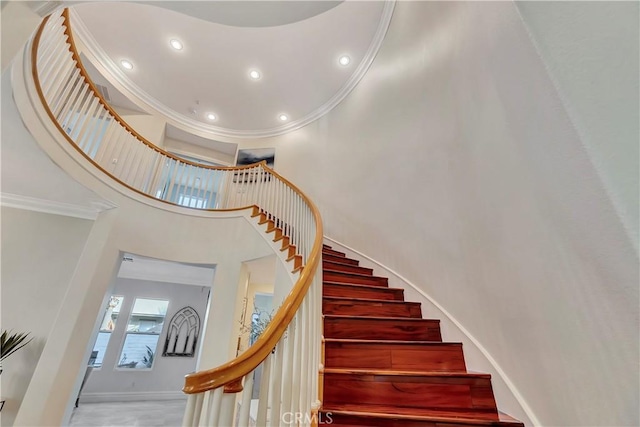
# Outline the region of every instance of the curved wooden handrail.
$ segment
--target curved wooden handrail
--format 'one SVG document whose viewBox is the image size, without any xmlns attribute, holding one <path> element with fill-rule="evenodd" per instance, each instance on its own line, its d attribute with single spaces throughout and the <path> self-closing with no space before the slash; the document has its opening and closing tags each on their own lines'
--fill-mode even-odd
<svg viewBox="0 0 640 427">
<path fill-rule="evenodd" d="M 76 62 L 82 76 L 85 81 L 90 87 L 94 95 L 102 106 L 112 115 L 114 119 L 136 138 L 150 148 L 166 156 L 187 164 L 205 169 L 224 170 L 247 169 L 256 165 L 236 166 L 232 166 L 228 167 L 207 165 L 196 163 L 180 157 L 161 148 L 151 142 L 141 135 L 130 125 L 111 107 L 98 90 L 95 84 L 89 76 L 80 58 L 71 28 L 69 9 L 65 8 L 62 13 L 64 18 L 65 34 L 67 35 L 71 53 L 73 58 Z M 48 15 L 43 22 L 37 34 L 38 41 L 41 36 L 41 30 L 49 17 Z M 33 43 L 37 48 L 37 43 Z M 35 68 L 35 60 L 33 63 Z"/>
<path fill-rule="evenodd" d="M 315 233 L 311 250 L 299 278 L 271 321 L 258 340 L 245 352 L 233 360 L 218 367 L 186 376 L 183 391 L 188 394 L 199 393 L 226 385 L 240 380 L 262 363 L 281 339 L 300 306 L 312 283 L 320 262 L 323 237 L 323 226 L 318 208 L 298 187 L 267 166 L 265 161 L 256 164 L 237 167 L 221 167 L 198 164 L 179 157 L 160 148 L 140 135 L 116 113 L 99 92 L 83 66 L 76 48 L 70 26 L 68 8 L 63 11 L 65 31 L 73 58 L 80 70 L 82 77 L 89 86 L 93 94 L 115 120 L 138 140 L 154 150 L 177 161 L 203 169 L 224 170 L 240 170 L 252 168 L 258 164 L 296 193 L 309 208 L 315 223 Z M 118 179 L 103 168 L 83 151 L 64 130 L 49 107 L 41 87 L 37 66 L 37 52 L 44 28 L 50 16 L 46 16 L 34 37 L 31 54 L 32 64 L 32 75 L 38 95 L 48 115 L 64 137 L 87 159 L 95 166 L 126 187 L 140 194 L 174 205 L 174 203 L 154 197 L 139 190 Z M 230 209 L 206 209 L 192 208 L 202 210 L 232 210 L 245 209 L 245 207 Z"/>
<path fill-rule="evenodd" d="M 288 183 L 294 190 L 300 194 L 312 210 L 316 224 L 316 231 L 312 251 L 299 279 L 267 327 L 255 343 L 245 352 L 235 359 L 223 365 L 212 369 L 191 374 L 186 376 L 183 391 L 188 394 L 199 393 L 219 387 L 241 378 L 252 371 L 269 355 L 284 333 L 299 307 L 311 284 L 320 261 L 323 236 L 323 227 L 319 211 L 313 202 L 295 186 L 277 174 L 276 175 Z"/>
<path fill-rule="evenodd" d="M 68 7 L 62 13 L 65 20 L 65 33 L 68 39 L 72 56 L 80 70 L 81 76 L 90 87 L 94 95 L 109 112 L 131 135 L 150 148 L 176 161 L 203 169 L 227 171 L 249 169 L 261 164 L 267 170 L 274 174 L 274 170 L 267 167 L 266 161 L 244 166 L 213 166 L 196 163 L 182 158 L 164 150 L 146 139 L 132 128 L 108 103 L 102 96 L 89 76 L 79 57 L 70 27 Z M 31 52 L 31 73 L 35 83 L 35 88 L 42 105 L 52 122 L 58 129 L 63 137 L 87 160 L 95 167 L 109 176 L 118 183 L 139 194 L 170 205 L 177 205 L 172 202 L 151 196 L 121 180 L 105 169 L 84 152 L 63 129 L 51 110 L 43 93 L 37 67 L 37 56 L 39 43 L 45 26 L 51 15 L 47 15 L 43 20 L 34 36 Z M 194 208 L 187 206 L 180 206 L 189 209 L 227 211 L 243 210 L 252 207 L 248 205 L 243 207 L 224 209 L 208 209 Z"/>
</svg>

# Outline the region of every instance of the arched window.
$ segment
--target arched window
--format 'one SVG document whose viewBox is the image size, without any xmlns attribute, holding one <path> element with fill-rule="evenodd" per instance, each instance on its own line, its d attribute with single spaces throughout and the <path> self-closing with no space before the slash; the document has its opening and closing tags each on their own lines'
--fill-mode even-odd
<svg viewBox="0 0 640 427">
<path fill-rule="evenodd" d="M 168 327 L 164 349 L 163 356 L 174 356 L 193 357 L 195 353 L 200 327 L 200 320 L 196 311 L 191 307 L 187 306 L 178 311 L 172 318 Z"/>
</svg>

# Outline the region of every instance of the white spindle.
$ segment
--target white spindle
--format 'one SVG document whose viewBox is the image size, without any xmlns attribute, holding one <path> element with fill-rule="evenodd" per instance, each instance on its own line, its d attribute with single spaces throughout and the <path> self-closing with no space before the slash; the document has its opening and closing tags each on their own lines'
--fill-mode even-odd
<svg viewBox="0 0 640 427">
<path fill-rule="evenodd" d="M 84 150 L 91 158 L 95 158 L 95 157 L 103 139 L 106 129 L 109 124 L 107 110 L 101 109 L 95 119 L 97 123 L 89 139 L 86 147 Z"/>
<path fill-rule="evenodd" d="M 301 326 L 302 314 L 299 310 L 295 317 L 296 319 L 294 334 L 294 339 L 292 343 L 293 348 L 292 353 L 293 358 L 289 369 L 291 372 L 291 389 L 290 413 L 301 412 L 300 401 L 300 380 L 301 354 L 302 348 L 301 341 L 302 339 L 301 334 L 302 330 Z"/>
<path fill-rule="evenodd" d="M 72 131 L 76 130 L 75 135 L 79 135 L 85 123 L 85 121 L 92 104 L 96 101 L 92 94 L 89 86 L 85 84 L 85 89 L 83 93 L 84 98 L 81 105 L 77 112 L 76 119 L 70 127 Z"/>
<path fill-rule="evenodd" d="M 162 172 L 162 156 L 160 152 L 155 150 L 149 150 L 147 156 L 145 167 L 146 172 L 141 183 L 141 189 L 144 193 L 154 195 L 155 197 L 155 192 L 153 192 L 154 186 L 154 177 L 156 177 L 158 172 Z"/>
<path fill-rule="evenodd" d="M 123 128 L 121 126 L 117 132 L 116 138 L 112 144 L 112 148 L 106 157 L 105 161 L 107 165 L 108 169 L 114 176 L 116 170 L 119 157 L 122 151 L 127 139 L 128 132 Z"/>
<path fill-rule="evenodd" d="M 74 67 L 72 74 L 68 78 L 65 85 L 64 89 L 59 96 L 55 99 L 55 102 L 50 104 L 52 113 L 56 118 L 60 117 L 59 115 L 61 110 L 71 98 L 74 88 L 79 90 L 77 81 L 78 81 L 80 71 L 78 67 Z"/>
<path fill-rule="evenodd" d="M 128 172 L 128 170 L 131 166 L 131 161 L 130 155 L 136 145 L 132 143 L 132 135 L 128 132 L 127 132 L 120 151 L 118 157 L 117 164 L 115 165 L 114 174 L 120 181 L 124 175 Z"/>
<path fill-rule="evenodd" d="M 219 387 L 210 392 L 209 397 L 208 412 L 206 420 L 206 426 L 218 426 L 220 416 L 222 399 L 224 394 L 223 387 Z"/>
<path fill-rule="evenodd" d="M 187 400 L 185 412 L 182 423 L 182 427 L 192 427 L 195 414 L 195 410 L 197 397 L 195 394 L 189 394 Z"/>
<path fill-rule="evenodd" d="M 219 422 L 214 426 L 233 426 L 233 418 L 235 411 L 236 393 L 223 393 L 221 405 Z"/>
<path fill-rule="evenodd" d="M 194 416 L 192 422 L 192 424 L 194 427 L 199 425 L 202 412 L 203 403 L 204 399 L 204 393 L 198 393 L 196 395 L 194 412 Z"/>
<path fill-rule="evenodd" d="M 136 143 L 137 149 L 132 157 L 132 162 L 133 166 L 129 174 L 126 178 L 126 182 L 134 188 L 139 189 L 139 178 L 141 170 L 143 171 L 144 159 L 146 158 L 146 154 L 151 150 L 146 144 L 142 143 Z"/>
<path fill-rule="evenodd" d="M 253 390 L 254 382 L 254 371 L 245 376 L 242 395 L 242 398 L 239 415 L 238 424 L 239 427 L 248 427 L 249 425 L 250 410 Z"/>
<path fill-rule="evenodd" d="M 91 139 L 96 128 L 99 124 L 95 117 L 102 111 L 101 105 L 99 104 L 97 99 L 93 99 L 85 116 L 83 124 L 76 139 L 76 143 L 84 152 L 88 152 L 88 148 L 87 146 Z"/>
<path fill-rule="evenodd" d="M 56 75 L 52 81 L 50 90 L 45 92 L 45 97 L 48 101 L 50 105 L 54 105 L 54 103 L 58 98 L 63 91 L 70 79 L 74 72 L 77 68 L 74 62 L 69 57 L 69 60 L 65 61 L 61 69 Z"/>
<path fill-rule="evenodd" d="M 269 406 L 271 410 L 270 417 L 270 426 L 280 426 L 282 398 L 281 394 L 283 365 L 284 343 L 286 342 L 286 338 L 281 339 L 276 348 L 276 352 L 272 369 L 274 370 L 271 374 L 269 394 Z"/>
<path fill-rule="evenodd" d="M 58 122 L 62 124 L 64 129 L 63 121 L 68 117 L 69 111 L 73 111 L 73 105 L 77 102 L 79 95 L 84 87 L 82 83 L 82 77 L 76 77 L 76 81 L 73 83 L 73 87 L 70 93 L 67 98 L 61 101 L 61 104 L 55 112 L 55 116 Z"/>
<path fill-rule="evenodd" d="M 297 320 L 294 316 L 287 329 L 287 337 L 285 341 L 285 349 L 286 347 L 285 358 L 283 364 L 283 369 L 282 382 L 283 386 L 282 393 L 282 410 L 285 412 L 291 412 L 291 408 L 294 378 L 293 377 L 294 354 L 295 348 L 295 332 L 297 328 Z"/>
<path fill-rule="evenodd" d="M 65 60 L 65 56 L 63 54 L 64 50 L 63 50 L 66 45 L 64 40 L 60 39 L 55 41 L 55 45 L 51 51 L 39 59 L 38 68 L 39 76 L 43 89 L 46 89 L 54 75 L 54 70 L 61 62 Z"/>
<path fill-rule="evenodd" d="M 171 201 L 176 188 L 179 181 L 177 181 L 179 175 L 181 171 L 181 161 L 174 159 L 172 159 L 171 164 L 171 175 L 166 192 L 165 200 Z"/>
<path fill-rule="evenodd" d="M 257 426 L 267 426 L 267 415 L 269 407 L 271 377 L 272 353 L 265 360 L 262 365 L 262 369 L 257 413 L 256 422 Z"/>
</svg>

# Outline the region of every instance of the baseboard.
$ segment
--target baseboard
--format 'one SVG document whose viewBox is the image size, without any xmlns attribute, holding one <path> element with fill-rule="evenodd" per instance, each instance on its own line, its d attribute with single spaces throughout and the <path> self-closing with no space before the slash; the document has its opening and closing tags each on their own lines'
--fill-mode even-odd
<svg viewBox="0 0 640 427">
<path fill-rule="evenodd" d="M 177 400 L 187 400 L 187 395 L 180 391 L 161 391 L 159 392 L 131 392 L 109 393 L 82 393 L 80 399 L 80 403 L 120 402 L 141 401 L 154 401 Z"/>
</svg>

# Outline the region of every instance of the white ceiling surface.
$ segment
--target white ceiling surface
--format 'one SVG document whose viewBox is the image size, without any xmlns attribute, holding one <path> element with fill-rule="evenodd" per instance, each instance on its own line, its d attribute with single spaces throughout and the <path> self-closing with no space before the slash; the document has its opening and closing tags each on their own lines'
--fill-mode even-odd
<svg viewBox="0 0 640 427">
<path fill-rule="evenodd" d="M 211 286 L 213 283 L 215 272 L 214 266 L 197 265 L 151 258 L 133 254 L 125 253 L 119 270 L 118 277 L 123 278 L 192 285 L 201 286 Z"/>
<path fill-rule="evenodd" d="M 109 102 L 111 106 L 124 108 L 125 109 L 146 114 L 142 109 L 131 101 L 104 77 L 84 55 L 81 55 L 81 59 L 86 70 L 93 82 L 106 88 L 109 96 Z M 179 129 L 167 123 L 165 130 L 165 136 L 169 138 L 200 146 L 233 156 L 235 156 L 238 144 L 217 141 L 197 136 L 193 134 Z"/>
<path fill-rule="evenodd" d="M 285 25 L 269 26 L 235 26 L 213 23 L 166 9 L 170 2 L 160 7 L 129 3 L 88 3 L 75 6 L 77 34 L 83 34 L 82 27 L 90 32 L 85 43 L 89 46 L 99 46 L 99 61 L 122 78 L 152 105 L 162 105 L 188 120 L 196 120 L 216 134 L 218 130 L 227 130 L 239 136 L 281 128 L 324 109 L 329 101 L 345 87 L 369 52 L 380 25 L 385 3 L 381 1 L 342 2 L 315 16 Z M 201 17 L 209 18 L 222 9 L 227 9 L 228 23 L 234 15 L 237 25 L 259 25 L 244 2 L 185 2 L 180 8 L 197 7 Z M 318 13 L 318 2 L 273 2 L 273 12 L 260 15 L 268 24 L 287 6 Z M 177 52 L 168 45 L 172 37 L 183 41 L 184 49 Z M 129 59 L 134 65 L 134 69 L 126 72 L 119 65 L 121 59 Z M 350 56 L 352 62 L 346 67 L 339 65 L 338 58 L 345 54 Z M 251 80 L 248 75 L 250 69 L 257 69 L 263 74 L 259 80 Z M 285 125 L 277 118 L 283 112 L 291 119 Z M 204 117 L 210 111 L 218 117 L 211 123 Z"/>
<path fill-rule="evenodd" d="M 123 278 L 201 286 L 210 286 L 214 283 L 215 265 L 200 265 L 170 261 L 146 257 L 140 255 L 125 253 L 119 270 L 118 277 Z M 275 280 L 275 264 L 277 259 L 275 255 L 248 261 L 244 263 L 250 276 L 250 282 L 264 284 L 273 284 Z"/>
<path fill-rule="evenodd" d="M 310 18 L 326 11 L 340 4 L 343 1 L 330 1 L 326 0 L 318 1 L 262 1 L 143 1 L 138 3 L 161 7 L 175 11 L 210 22 L 233 26 L 248 27 L 262 27 L 284 25 Z"/>
</svg>

